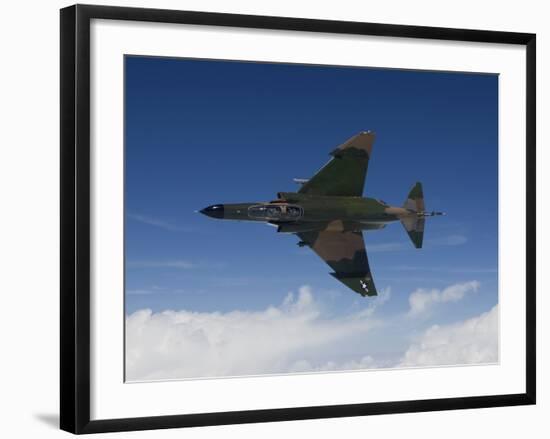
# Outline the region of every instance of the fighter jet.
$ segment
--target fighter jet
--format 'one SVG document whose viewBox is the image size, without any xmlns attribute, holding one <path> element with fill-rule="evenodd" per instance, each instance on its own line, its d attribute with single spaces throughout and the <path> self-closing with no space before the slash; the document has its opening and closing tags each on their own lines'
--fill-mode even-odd
<svg viewBox="0 0 550 439">
<path fill-rule="evenodd" d="M 363 297 L 377 295 L 366 252 L 362 231 L 380 230 L 389 223 L 400 221 L 415 247 L 421 249 L 423 241 L 425 218 L 445 214 L 441 212 L 426 212 L 422 186 L 419 181 L 414 185 L 401 207 L 391 206 L 379 199 L 362 197 L 364 185 L 375 136 L 372 131 L 364 131 L 354 136 L 330 152 L 331 158 L 311 179 L 294 179 L 303 186 L 296 192 L 279 192 L 274 201 L 211 205 L 199 211 L 210 218 L 264 222 L 276 226 L 278 232 L 295 234 L 299 239 L 298 246 L 308 246 L 333 269 L 332 276 Z"/>
</svg>

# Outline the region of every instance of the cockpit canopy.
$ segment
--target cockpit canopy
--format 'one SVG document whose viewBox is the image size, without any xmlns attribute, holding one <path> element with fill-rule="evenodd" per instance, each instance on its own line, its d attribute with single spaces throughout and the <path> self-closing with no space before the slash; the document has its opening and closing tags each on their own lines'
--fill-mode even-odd
<svg viewBox="0 0 550 439">
<path fill-rule="evenodd" d="M 303 217 L 303 209 L 298 206 L 286 204 L 263 204 L 261 205 L 255 205 L 248 208 L 248 213 L 249 217 L 257 219 L 264 219 L 270 221 L 293 221 Z"/>
</svg>

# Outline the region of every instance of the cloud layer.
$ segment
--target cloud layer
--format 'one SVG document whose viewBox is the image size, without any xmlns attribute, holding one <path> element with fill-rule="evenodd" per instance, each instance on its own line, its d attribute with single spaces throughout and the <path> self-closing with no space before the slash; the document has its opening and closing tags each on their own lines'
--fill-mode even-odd
<svg viewBox="0 0 550 439">
<path fill-rule="evenodd" d="M 426 290 L 428 289 L 416 289 L 409 297 L 409 304 L 410 308 L 409 313 L 410 316 L 417 316 L 429 312 L 435 304 L 449 302 L 456 302 L 463 299 L 466 294 L 477 291 L 480 285 L 478 281 L 470 281 L 470 282 L 455 284 L 448 287 L 442 290 L 436 289 Z"/>
<path fill-rule="evenodd" d="M 487 313 L 449 325 L 430 325 L 411 343 L 406 341 L 391 360 L 379 358 L 369 350 L 369 340 L 378 340 L 386 335 L 387 328 L 399 331 L 404 341 L 422 320 L 410 317 L 422 314 L 436 303 L 455 302 L 480 287 L 477 281 L 452 285 L 442 290 L 416 290 L 409 297 L 410 310 L 386 319 L 378 318 L 379 309 L 390 297 L 389 289 L 384 291 L 365 308 L 342 316 L 332 316 L 316 301 L 310 287 L 300 287 L 297 295 L 289 293 L 281 304 L 259 311 L 206 312 L 170 311 L 155 313 L 147 309 L 134 312 L 126 318 L 126 380 L 137 381 L 302 372 L 438 365 L 451 365 L 494 362 L 498 360 L 498 305 Z"/>
<path fill-rule="evenodd" d="M 478 316 L 456 324 L 443 326 L 433 325 L 414 343 L 409 347 L 398 367 L 421 366 L 448 365 L 483 363 L 494 363 L 498 361 L 498 305 L 495 305 L 491 310 Z"/>
<path fill-rule="evenodd" d="M 287 372 L 304 368 L 300 358 L 305 350 L 311 353 L 332 352 L 335 345 L 350 337 L 360 337 L 377 324 L 370 312 L 362 312 L 336 318 L 323 318 L 309 287 L 301 287 L 297 296 L 289 294 L 281 305 L 261 311 L 236 311 L 225 313 L 200 313 L 185 311 L 167 311 L 153 314 L 150 310 L 139 310 L 126 318 L 126 351 L 127 377 L 128 381 L 198 377 L 244 375 Z"/>
</svg>

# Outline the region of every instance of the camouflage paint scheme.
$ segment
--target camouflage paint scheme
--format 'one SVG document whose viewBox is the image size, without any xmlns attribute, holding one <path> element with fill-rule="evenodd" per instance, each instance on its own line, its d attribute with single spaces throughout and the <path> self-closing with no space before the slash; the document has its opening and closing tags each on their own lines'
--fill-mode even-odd
<svg viewBox="0 0 550 439">
<path fill-rule="evenodd" d="M 299 192 L 278 192 L 276 201 L 210 205 L 199 212 L 213 218 L 265 222 L 276 226 L 278 232 L 295 234 L 300 238 L 298 246 L 308 246 L 328 264 L 334 271 L 331 275 L 354 291 L 364 296 L 373 296 L 377 294 L 368 261 L 362 231 L 378 230 L 395 221 L 401 221 L 415 248 L 422 248 L 425 217 L 444 214 L 440 212 L 425 212 L 422 184 L 418 182 L 413 186 L 402 207 L 393 207 L 378 199 L 362 197 L 364 185 L 375 136 L 374 132 L 366 131 L 355 135 L 330 153 L 332 157 L 310 180 L 297 180 L 303 184 Z"/>
</svg>

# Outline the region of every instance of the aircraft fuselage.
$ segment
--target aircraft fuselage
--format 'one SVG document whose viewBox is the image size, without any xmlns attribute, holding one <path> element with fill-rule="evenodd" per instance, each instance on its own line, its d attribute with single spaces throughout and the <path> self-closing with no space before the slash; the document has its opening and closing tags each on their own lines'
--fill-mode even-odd
<svg viewBox="0 0 550 439">
<path fill-rule="evenodd" d="M 278 225 L 280 232 L 295 233 L 299 231 L 320 229 L 337 231 L 378 229 L 382 228 L 388 223 L 425 214 L 409 210 L 405 208 L 390 206 L 382 201 L 374 198 L 347 196 L 328 196 L 308 195 L 296 193 L 279 193 L 279 199 L 269 202 L 255 202 L 228 204 L 219 204 L 206 207 L 200 212 L 213 218 L 233 220 L 265 222 Z"/>
</svg>

